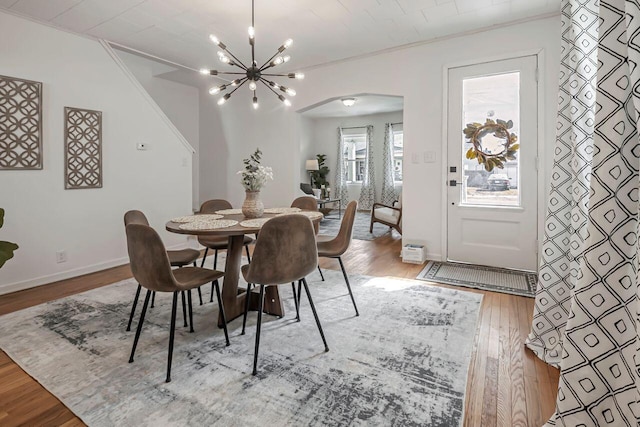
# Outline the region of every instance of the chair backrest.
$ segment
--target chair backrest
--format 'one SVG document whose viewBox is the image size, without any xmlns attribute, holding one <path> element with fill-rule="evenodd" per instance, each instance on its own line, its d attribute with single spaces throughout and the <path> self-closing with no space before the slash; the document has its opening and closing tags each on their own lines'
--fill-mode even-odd
<svg viewBox="0 0 640 427">
<path fill-rule="evenodd" d="M 398 196 L 398 200 L 396 204 L 395 203 L 395 207 L 402 209 L 402 192 L 400 192 Z"/>
<path fill-rule="evenodd" d="M 304 183 L 300 183 L 300 189 L 306 194 L 310 195 L 314 195 L 312 186 L 311 185 L 311 184 Z"/>
<path fill-rule="evenodd" d="M 213 199 L 203 202 L 200 208 L 200 213 L 205 214 L 211 214 L 217 211 L 227 209 L 231 209 L 232 205 L 227 200 L 221 199 Z"/>
<path fill-rule="evenodd" d="M 165 247 L 156 231 L 147 225 L 134 223 L 126 226 L 127 242 L 131 268 L 134 277 L 141 286 L 153 291 L 172 292 L 177 290 L 175 279 L 172 273 L 169 259 Z"/>
<path fill-rule="evenodd" d="M 252 259 L 246 277 L 247 281 L 251 283 L 266 285 L 280 284 L 297 281 L 314 271 L 318 264 L 318 259 L 315 235 L 311 221 L 306 215 L 292 214 L 272 218 L 263 225 L 258 236 L 255 246 Z"/>
<path fill-rule="evenodd" d="M 149 226 L 149 223 L 144 213 L 138 210 L 130 210 L 125 213 L 124 217 L 124 221 L 125 227 L 129 224 L 140 224 Z"/>
<path fill-rule="evenodd" d="M 291 203 L 291 207 L 296 207 L 305 210 L 318 211 L 317 200 L 315 197 L 306 196 L 302 196 L 297 198 Z"/>
<path fill-rule="evenodd" d="M 336 248 L 338 248 L 339 255 L 342 255 L 348 248 L 352 240 L 353 228 L 357 207 L 357 201 L 352 201 L 347 205 L 340 227 L 339 232 L 333 240 Z"/>
</svg>

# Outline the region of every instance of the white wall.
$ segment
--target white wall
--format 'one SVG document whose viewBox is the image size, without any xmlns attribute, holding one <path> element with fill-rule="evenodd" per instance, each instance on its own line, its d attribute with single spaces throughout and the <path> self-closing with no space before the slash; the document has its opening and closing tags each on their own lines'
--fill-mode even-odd
<svg viewBox="0 0 640 427">
<path fill-rule="evenodd" d="M 326 165 L 331 169 L 328 178 L 333 190 L 336 181 L 335 176 L 337 165 L 337 127 L 373 126 L 373 139 L 371 146 L 374 158 L 375 172 L 375 183 L 376 201 L 380 201 L 382 188 L 383 168 L 383 152 L 385 123 L 397 123 L 403 121 L 403 112 L 397 112 L 368 115 L 332 118 L 320 118 L 312 120 L 313 126 L 312 133 L 313 137 L 310 145 L 304 155 L 303 160 L 316 158 L 317 154 L 327 154 Z M 359 200 L 362 183 L 348 184 L 349 200 Z M 306 182 L 308 182 L 308 174 Z"/>
<path fill-rule="evenodd" d="M 546 185 L 543 194 L 548 187 L 555 133 L 560 36 L 560 20 L 558 16 L 421 45 L 354 60 L 319 67 L 306 71 L 306 79 L 301 82 L 289 82 L 299 93 L 293 100 L 295 110 L 302 110 L 325 100 L 363 93 L 404 96 L 404 147 L 405 151 L 403 197 L 403 242 L 426 244 L 429 258 L 438 259 L 445 255 L 442 249 L 442 193 L 445 189 L 443 171 L 443 74 L 448 64 L 480 62 L 499 56 L 511 55 L 516 56 L 524 52 L 541 51 L 545 57 L 541 72 L 544 94 L 540 102 L 545 108 L 540 138 L 542 158 L 541 163 Z M 302 180 L 300 152 L 300 119 L 293 110 L 287 110 L 277 101 L 269 102 L 257 117 L 251 110 L 247 92 L 239 90 L 224 107 L 223 120 L 231 161 L 236 168 L 241 164 L 241 158 L 257 144 L 261 147 L 275 172 L 278 180 L 270 185 L 262 196 L 269 205 L 281 204 L 295 197 L 298 183 Z M 437 155 L 436 163 L 422 163 L 423 151 L 434 151 Z M 239 191 L 230 178 L 229 193 L 240 199 Z M 418 163 L 412 163 L 413 154 L 417 155 Z"/>
<path fill-rule="evenodd" d="M 122 214 L 129 209 L 140 209 L 147 214 L 151 223 L 160 233 L 167 246 L 183 245 L 185 238 L 164 231 L 164 223 L 173 216 L 191 212 L 192 188 L 191 153 L 126 75 L 98 42 L 77 36 L 0 12 L 0 74 L 43 82 L 43 123 L 44 169 L 35 171 L 0 171 L 0 206 L 6 209 L 5 225 L 0 231 L 0 239 L 16 242 L 20 247 L 13 258 L 0 270 L 0 294 L 74 276 L 128 262 Z M 103 188 L 87 190 L 64 190 L 63 113 L 65 106 L 100 110 L 103 114 Z M 55 255 L 57 250 L 67 250 L 68 262 L 57 264 Z M 148 151 L 137 151 L 135 145 L 139 140 L 152 142 Z"/>
<path fill-rule="evenodd" d="M 199 102 L 200 92 L 198 88 L 165 79 L 160 76 L 164 73 L 174 71 L 174 68 L 146 58 L 119 50 L 115 50 L 118 55 L 140 83 L 194 149 L 192 161 L 193 169 L 192 173 L 193 197 L 193 208 L 198 210 L 200 203 L 199 175 L 200 109 Z M 149 146 L 153 145 L 155 141 L 148 141 Z"/>
</svg>

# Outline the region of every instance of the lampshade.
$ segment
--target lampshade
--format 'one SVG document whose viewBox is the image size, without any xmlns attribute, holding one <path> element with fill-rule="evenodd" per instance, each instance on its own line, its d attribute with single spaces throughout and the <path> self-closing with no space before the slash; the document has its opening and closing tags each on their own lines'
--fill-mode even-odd
<svg viewBox="0 0 640 427">
<path fill-rule="evenodd" d="M 309 171 L 315 171 L 319 170 L 319 166 L 317 158 L 312 160 L 306 160 L 306 170 Z"/>
</svg>

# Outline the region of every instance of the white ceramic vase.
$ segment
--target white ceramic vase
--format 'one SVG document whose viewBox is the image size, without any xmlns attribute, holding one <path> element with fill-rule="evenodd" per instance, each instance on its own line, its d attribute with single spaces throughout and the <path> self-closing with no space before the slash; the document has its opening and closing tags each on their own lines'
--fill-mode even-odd
<svg viewBox="0 0 640 427">
<path fill-rule="evenodd" d="M 264 205 L 260 198 L 260 191 L 248 191 L 247 189 L 245 199 L 242 206 L 242 211 L 243 215 L 247 218 L 258 218 L 263 216 L 264 210 Z"/>
</svg>

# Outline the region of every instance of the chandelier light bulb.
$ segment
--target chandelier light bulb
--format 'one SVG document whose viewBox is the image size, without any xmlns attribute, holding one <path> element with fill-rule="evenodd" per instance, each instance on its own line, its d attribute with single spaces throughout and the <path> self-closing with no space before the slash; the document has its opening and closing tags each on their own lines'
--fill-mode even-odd
<svg viewBox="0 0 640 427">
<path fill-rule="evenodd" d="M 253 91 L 255 91 L 257 87 L 256 83 L 255 81 L 251 81 L 249 84 L 249 89 Z"/>
<path fill-rule="evenodd" d="M 283 45 L 285 48 L 289 48 L 292 44 L 293 42 L 294 41 L 290 38 L 286 40 Z"/>
<path fill-rule="evenodd" d="M 272 81 L 268 83 L 274 88 L 277 89 L 281 88 L 280 87 L 280 85 Z"/>
<path fill-rule="evenodd" d="M 281 56 L 279 56 L 275 58 L 273 62 L 274 64 L 275 65 L 279 65 L 283 63 L 284 61 L 283 57 Z"/>
<path fill-rule="evenodd" d="M 219 99 L 217 103 L 218 105 L 222 105 L 230 98 L 230 94 L 226 94 L 221 98 Z"/>
<path fill-rule="evenodd" d="M 203 68 L 199 70 L 200 74 L 205 75 L 206 75 L 210 74 L 210 70 Z"/>
<path fill-rule="evenodd" d="M 230 63 L 230 59 L 229 57 L 225 55 L 221 55 L 219 58 L 221 62 L 226 63 L 224 64 L 228 64 Z"/>
<path fill-rule="evenodd" d="M 231 86 L 235 86 L 234 87 L 238 85 L 240 83 L 240 79 L 236 79 L 231 82 Z"/>
<path fill-rule="evenodd" d="M 215 44 L 218 45 L 220 44 L 220 42 L 218 38 L 215 35 L 211 34 L 209 36 L 210 41 Z"/>
<path fill-rule="evenodd" d="M 214 95 L 220 92 L 221 88 L 216 86 L 209 89 L 209 93 L 210 95 Z"/>
<path fill-rule="evenodd" d="M 258 109 L 259 105 L 258 102 L 257 97 L 254 96 L 253 99 L 253 107 L 254 109 Z"/>
<path fill-rule="evenodd" d="M 248 29 L 248 32 L 249 38 L 253 40 L 255 37 L 255 28 L 252 26 L 251 25 Z"/>
<path fill-rule="evenodd" d="M 291 96 L 295 96 L 297 94 L 295 90 L 291 88 L 287 88 L 286 91 L 287 94 Z"/>
<path fill-rule="evenodd" d="M 289 55 L 287 55 L 283 57 L 283 61 L 284 63 L 288 62 L 291 58 Z"/>
</svg>

